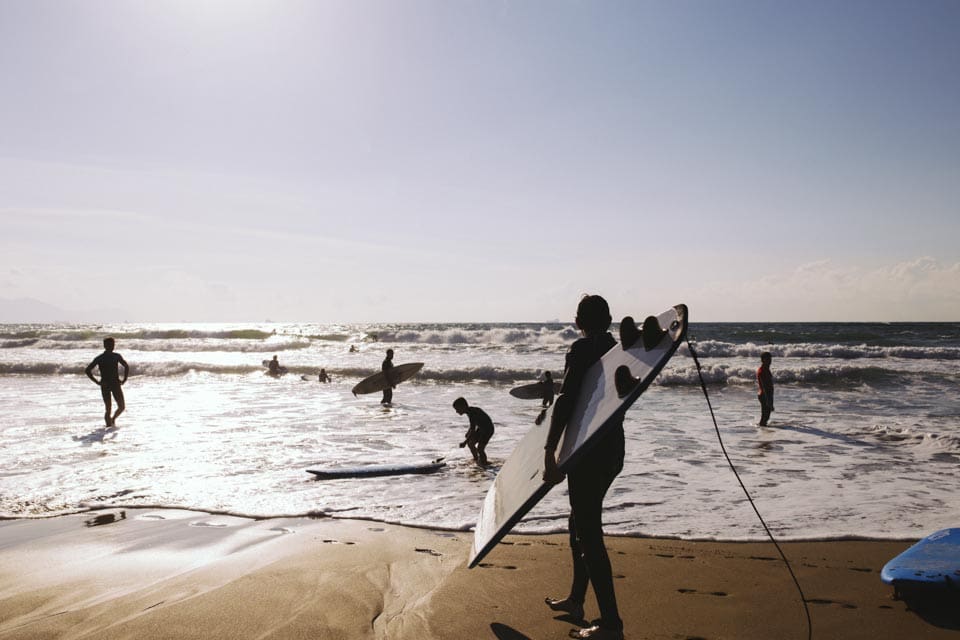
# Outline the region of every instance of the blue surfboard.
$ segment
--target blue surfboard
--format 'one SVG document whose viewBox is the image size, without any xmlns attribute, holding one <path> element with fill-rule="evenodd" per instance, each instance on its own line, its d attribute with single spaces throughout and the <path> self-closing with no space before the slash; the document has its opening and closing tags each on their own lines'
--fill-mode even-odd
<svg viewBox="0 0 960 640">
<path fill-rule="evenodd" d="M 883 582 L 899 587 L 907 587 L 911 586 L 960 589 L 960 528 L 951 528 L 938 531 L 918 542 L 888 562 L 881 571 L 881 578 Z"/>
</svg>

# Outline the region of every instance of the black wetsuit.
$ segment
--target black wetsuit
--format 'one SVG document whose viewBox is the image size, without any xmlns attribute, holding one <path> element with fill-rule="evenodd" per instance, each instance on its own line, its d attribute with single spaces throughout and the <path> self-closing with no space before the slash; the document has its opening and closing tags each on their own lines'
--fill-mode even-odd
<svg viewBox="0 0 960 640">
<path fill-rule="evenodd" d="M 385 358 L 382 364 L 382 372 L 386 375 L 388 386 L 383 391 L 383 396 L 380 404 L 388 404 L 392 402 L 393 388 L 392 390 L 393 380 L 393 375 L 391 370 L 394 366 L 391 358 Z"/>
<path fill-rule="evenodd" d="M 570 598 L 580 602 L 584 601 L 588 583 L 592 584 L 601 613 L 601 627 L 622 630 L 622 621 L 618 613 L 610 561 L 603 541 L 602 520 L 602 503 L 608 489 L 623 467 L 625 446 L 622 413 L 619 419 L 580 459 L 568 475 L 568 486 L 571 509 L 569 530 L 574 572 Z M 566 366 L 561 393 L 577 399 L 586 371 L 617 343 L 609 332 L 598 335 L 582 338 L 575 342 L 566 356 Z"/>
<path fill-rule="evenodd" d="M 95 358 L 90 366 L 96 365 L 99 369 L 101 391 L 105 402 L 108 400 L 111 394 L 116 398 L 118 402 L 122 400 L 122 390 L 119 373 L 119 367 L 121 363 L 126 367 L 126 363 L 120 354 L 112 351 L 105 351 Z"/>
<path fill-rule="evenodd" d="M 468 439 L 475 438 L 475 442 L 481 449 L 488 443 L 494 433 L 494 426 L 492 420 L 486 412 L 478 407 L 470 406 L 465 410 L 470 423 L 466 437 Z"/>
</svg>

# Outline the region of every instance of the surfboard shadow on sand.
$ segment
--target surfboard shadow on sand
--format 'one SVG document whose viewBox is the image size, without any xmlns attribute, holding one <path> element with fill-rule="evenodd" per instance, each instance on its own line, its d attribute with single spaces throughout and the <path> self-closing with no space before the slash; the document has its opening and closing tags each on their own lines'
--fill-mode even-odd
<svg viewBox="0 0 960 640">
<path fill-rule="evenodd" d="M 492 632 L 498 640 L 532 640 L 532 638 L 507 625 L 499 623 L 491 623 L 490 627 Z"/>
</svg>

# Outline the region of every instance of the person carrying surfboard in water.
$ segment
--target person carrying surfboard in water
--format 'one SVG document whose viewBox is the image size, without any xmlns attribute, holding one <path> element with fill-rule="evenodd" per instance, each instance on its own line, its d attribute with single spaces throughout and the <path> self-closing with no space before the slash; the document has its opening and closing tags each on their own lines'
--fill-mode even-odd
<svg viewBox="0 0 960 640">
<path fill-rule="evenodd" d="M 552 610 L 568 613 L 573 619 L 584 620 L 583 606 L 588 585 L 592 585 L 600 611 L 600 619 L 595 625 L 570 632 L 571 637 L 598 640 L 623 640 L 623 623 L 618 611 L 610 561 L 604 544 L 602 526 L 602 503 L 608 489 L 623 467 L 625 446 L 622 413 L 619 419 L 577 463 L 567 476 L 571 512 L 569 518 L 569 535 L 573 564 L 573 576 L 569 594 L 563 599 L 546 598 L 545 602 Z M 586 372 L 617 342 L 608 331 L 612 320 L 607 302 L 600 295 L 585 295 L 578 304 L 576 324 L 584 336 L 574 343 L 567 354 L 562 386 L 553 411 L 545 447 L 543 481 L 558 484 L 564 478 L 558 467 L 556 451 L 573 410 Z"/>
<path fill-rule="evenodd" d="M 103 340 L 105 351 L 99 355 L 86 367 L 85 372 L 88 377 L 100 387 L 105 408 L 105 422 L 107 427 L 115 427 L 115 420 L 125 409 L 125 401 L 121 386 L 126 382 L 130 367 L 120 354 L 114 352 L 115 344 L 114 338 L 108 337 Z M 116 412 L 111 416 L 111 398 L 115 399 L 117 405 Z M 93 370 L 96 366 L 99 370 L 100 376 L 99 381 L 93 374 Z M 119 373 L 119 366 L 123 366 L 123 375 L 121 380 Z"/>
<path fill-rule="evenodd" d="M 756 374 L 758 385 L 758 399 L 761 406 L 761 416 L 758 424 L 763 427 L 767 426 L 770 415 L 774 410 L 774 389 L 772 373 L 770 367 L 773 358 L 769 352 L 763 352 L 760 357 L 761 359 L 761 365 L 758 369 Z"/>
<path fill-rule="evenodd" d="M 453 403 L 453 407 L 459 415 L 467 414 L 469 421 L 469 425 L 464 441 L 460 443 L 460 447 L 468 446 L 475 461 L 481 466 L 487 466 L 488 462 L 485 452 L 485 448 L 494 432 L 494 425 L 488 414 L 478 407 L 468 405 L 467 401 L 462 397 L 458 397 Z"/>
<path fill-rule="evenodd" d="M 551 372 L 548 370 L 544 372 L 541 383 L 543 391 L 542 409 L 535 420 L 535 425 L 540 425 L 546 417 L 546 409 L 552 405 L 554 401 L 554 383 Z"/>
<path fill-rule="evenodd" d="M 392 375 L 394 353 L 392 349 L 387 349 L 385 359 L 383 360 L 381 369 L 390 386 L 389 386 L 383 390 L 383 396 L 381 402 L 382 405 L 387 405 L 392 403 L 393 389 L 396 385 Z"/>
<path fill-rule="evenodd" d="M 555 395 L 554 388 L 554 383 L 551 372 L 548 370 L 544 372 L 542 381 L 543 391 L 543 397 L 542 406 L 544 409 L 549 407 L 553 404 Z"/>
</svg>

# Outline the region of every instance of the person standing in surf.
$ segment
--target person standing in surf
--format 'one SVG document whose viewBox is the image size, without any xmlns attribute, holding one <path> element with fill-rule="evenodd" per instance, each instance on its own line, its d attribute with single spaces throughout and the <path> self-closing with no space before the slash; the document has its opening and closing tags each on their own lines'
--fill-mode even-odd
<svg viewBox="0 0 960 640">
<path fill-rule="evenodd" d="M 469 426 L 464 441 L 460 443 L 459 447 L 469 446 L 472 456 L 479 466 L 487 466 L 488 462 L 484 449 L 494 433 L 494 425 L 488 414 L 478 407 L 468 405 L 467 401 L 462 397 L 458 397 L 453 403 L 453 407 L 458 415 L 468 414 Z"/>
<path fill-rule="evenodd" d="M 114 338 L 108 337 L 103 340 L 105 351 L 99 355 L 86 367 L 85 372 L 88 377 L 100 387 L 105 408 L 105 422 L 107 427 L 115 427 L 115 419 L 125 410 L 125 401 L 121 386 L 126 382 L 130 367 L 121 355 L 114 352 L 115 344 Z M 111 418 L 112 399 L 116 400 L 116 411 Z M 99 381 L 93 374 L 93 370 L 96 366 L 99 370 L 100 377 Z M 123 366 L 123 377 L 119 375 L 119 366 Z"/>
<path fill-rule="evenodd" d="M 774 387 L 772 373 L 770 367 L 772 360 L 771 352 L 763 352 L 760 357 L 761 359 L 761 365 L 758 369 L 756 374 L 758 385 L 758 398 L 761 408 L 761 414 L 759 426 L 767 426 L 770 415 L 774 410 Z"/>
<path fill-rule="evenodd" d="M 381 402 L 382 405 L 387 405 L 392 403 L 393 389 L 396 385 L 393 376 L 393 359 L 394 353 L 392 349 L 387 349 L 385 358 L 382 363 L 381 369 L 389 386 L 386 387 L 383 391 L 383 396 Z"/>
<path fill-rule="evenodd" d="M 600 610 L 600 619 L 592 626 L 572 631 L 570 637 L 599 640 L 623 640 L 623 624 L 618 610 L 610 561 L 603 539 L 602 520 L 602 505 L 606 492 L 623 467 L 625 447 L 622 413 L 617 421 L 579 461 L 567 476 L 571 512 L 569 518 L 569 535 L 573 564 L 573 576 L 569 594 L 563 599 L 546 598 L 545 602 L 552 610 L 565 612 L 575 619 L 583 620 L 587 586 L 591 584 Z M 573 410 L 586 373 L 616 342 L 608 330 L 612 320 L 607 302 L 600 295 L 584 295 L 577 308 L 576 325 L 584 335 L 574 343 L 567 354 L 562 386 L 553 411 L 545 447 L 543 481 L 558 484 L 564 478 L 557 465 L 556 451 Z"/>
<path fill-rule="evenodd" d="M 541 383 L 543 391 L 542 409 L 535 420 L 535 425 L 540 425 L 545 418 L 547 409 L 553 404 L 555 394 L 554 387 L 554 383 L 551 372 L 548 370 L 544 372 Z"/>
<path fill-rule="evenodd" d="M 273 376 L 276 377 L 280 376 L 282 372 L 280 364 L 278 360 L 278 356 L 275 354 L 268 364 L 268 373 Z"/>
<path fill-rule="evenodd" d="M 543 387 L 543 395 L 542 406 L 544 409 L 549 407 L 553 404 L 555 395 L 554 387 L 554 383 L 551 372 L 548 370 L 543 373 L 543 379 L 541 383 Z"/>
</svg>

